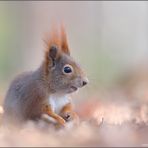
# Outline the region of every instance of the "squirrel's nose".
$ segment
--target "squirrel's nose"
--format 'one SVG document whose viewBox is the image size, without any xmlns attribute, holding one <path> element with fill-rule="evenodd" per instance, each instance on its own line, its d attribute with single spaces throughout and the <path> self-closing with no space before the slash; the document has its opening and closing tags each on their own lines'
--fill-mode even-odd
<svg viewBox="0 0 148 148">
<path fill-rule="evenodd" d="M 82 85 L 84 86 L 88 83 L 86 81 L 85 82 L 84 80 Z"/>
<path fill-rule="evenodd" d="M 88 80 L 87 77 L 84 81 L 83 79 L 82 86 L 86 86 L 84 85 L 88 84 Z"/>
</svg>

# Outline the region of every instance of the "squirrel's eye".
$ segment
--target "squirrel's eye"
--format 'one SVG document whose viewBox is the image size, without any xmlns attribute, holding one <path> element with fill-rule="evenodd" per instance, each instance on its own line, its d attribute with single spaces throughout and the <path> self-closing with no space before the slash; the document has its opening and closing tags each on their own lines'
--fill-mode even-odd
<svg viewBox="0 0 148 148">
<path fill-rule="evenodd" d="M 71 65 L 65 65 L 63 69 L 63 72 L 67 74 L 69 73 L 73 73 L 72 72 L 73 69 Z"/>
</svg>

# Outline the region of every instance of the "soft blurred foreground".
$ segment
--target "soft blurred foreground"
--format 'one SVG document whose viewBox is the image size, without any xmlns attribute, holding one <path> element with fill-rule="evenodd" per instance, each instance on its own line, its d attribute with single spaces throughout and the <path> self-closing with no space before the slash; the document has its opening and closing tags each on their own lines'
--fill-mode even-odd
<svg viewBox="0 0 148 148">
<path fill-rule="evenodd" d="M 107 94 L 102 95 L 98 94 L 96 96 L 92 97 L 90 101 L 87 101 L 78 105 L 76 109 L 79 115 L 81 120 L 79 125 L 71 127 L 67 124 L 66 128 L 57 130 L 50 125 L 44 124 L 42 120 L 38 123 L 29 122 L 24 125 L 21 129 L 15 128 L 8 128 L 3 125 L 0 128 L 0 146 L 58 146 L 56 147 L 63 146 L 122 146 L 147 146 L 148 126 L 148 105 L 147 101 L 143 102 L 137 100 L 137 103 L 135 103 L 135 100 L 124 100 L 120 101 L 117 99 L 124 96 L 121 92 L 121 94 L 114 92 Z M 103 95 L 106 99 L 106 101 L 103 100 Z M 98 96 L 100 96 L 100 101 L 98 101 Z"/>
<path fill-rule="evenodd" d="M 56 130 L 51 126 L 44 126 L 43 122 L 36 124 L 29 121 L 21 130 L 17 128 L 8 128 L 1 124 L 0 129 L 0 146 L 139 146 L 148 146 L 147 138 L 148 136 L 148 62 L 147 58 L 148 52 L 148 2 L 144 1 L 102 1 L 70 2 L 66 1 L 60 2 L 45 1 L 1 2 L 0 3 L 0 103 L 1 105 L 9 85 L 13 78 L 20 72 L 36 69 L 40 64 L 43 59 L 44 44 L 42 40 L 44 36 L 50 29 L 52 22 L 63 23 L 65 24 L 69 42 L 72 49 L 72 56 L 79 62 L 86 71 L 90 82 L 88 86 L 80 90 L 79 93 L 72 95 L 76 107 L 75 109 L 80 117 L 80 125 L 76 127 L 68 127 L 64 129 Z M 0 108 L 0 112 L 2 115 L 2 108 Z"/>
</svg>

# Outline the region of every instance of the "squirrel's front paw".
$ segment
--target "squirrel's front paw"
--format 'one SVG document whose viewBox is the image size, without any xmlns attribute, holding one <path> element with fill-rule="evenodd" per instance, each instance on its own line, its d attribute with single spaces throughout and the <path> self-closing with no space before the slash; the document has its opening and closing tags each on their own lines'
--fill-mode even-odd
<svg viewBox="0 0 148 148">
<path fill-rule="evenodd" d="M 74 112 L 65 112 L 61 114 L 62 118 L 67 122 L 74 120 L 78 120 L 78 115 Z"/>
<path fill-rule="evenodd" d="M 64 113 L 61 115 L 66 122 L 71 121 L 72 120 L 72 116 L 70 112 L 66 112 L 68 113 Z"/>
</svg>

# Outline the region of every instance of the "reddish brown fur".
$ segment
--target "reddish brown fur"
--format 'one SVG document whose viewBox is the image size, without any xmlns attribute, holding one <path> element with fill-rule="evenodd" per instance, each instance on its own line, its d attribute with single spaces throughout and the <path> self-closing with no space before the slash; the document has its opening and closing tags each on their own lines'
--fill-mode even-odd
<svg viewBox="0 0 148 148">
<path fill-rule="evenodd" d="M 67 36 L 63 25 L 61 27 L 61 48 L 64 53 L 69 54 L 70 54 L 70 53 L 67 40 Z"/>
<path fill-rule="evenodd" d="M 61 52 L 65 52 L 64 53 L 69 55 L 70 53 L 70 51 L 68 45 L 66 33 L 63 24 L 61 27 L 60 34 L 58 31 L 55 27 L 53 27 L 51 32 L 50 33 L 50 39 L 49 36 L 44 39 L 45 45 L 46 45 L 45 56 L 45 71 L 47 75 L 48 73 L 48 67 L 50 64 L 49 57 L 48 57 L 50 49 L 51 46 L 54 45 L 55 45 L 60 49 L 58 55 L 56 56 L 60 56 Z"/>
</svg>

